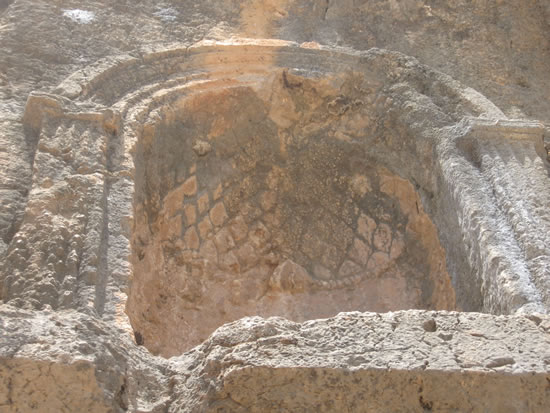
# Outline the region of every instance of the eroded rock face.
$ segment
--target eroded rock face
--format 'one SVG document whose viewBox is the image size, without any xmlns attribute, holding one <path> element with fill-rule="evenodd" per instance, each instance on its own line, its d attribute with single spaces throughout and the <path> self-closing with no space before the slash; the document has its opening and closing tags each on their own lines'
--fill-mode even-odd
<svg viewBox="0 0 550 413">
<path fill-rule="evenodd" d="M 215 411 L 549 411 L 549 335 L 550 245 L 548 154 L 548 5 L 541 1 L 352 1 L 177 1 L 104 2 L 0 0 L 0 301 L 0 411 L 188 412 Z"/>
<path fill-rule="evenodd" d="M 159 411 L 170 397 L 167 391 L 169 387 L 166 363 L 153 357 L 146 351 L 136 345 L 127 333 L 114 325 L 75 311 L 43 312 L 30 312 L 3 305 L 0 309 L 0 341 L 1 345 L 0 368 L 0 408 L 2 412 L 51 411 L 71 412 L 76 411 L 104 412 L 135 411 Z M 139 383 L 148 383 L 143 388 Z"/>
<path fill-rule="evenodd" d="M 497 317 L 472 313 L 408 311 L 381 314 L 369 313 L 343 313 L 327 320 L 314 320 L 299 324 L 280 318 L 246 318 L 219 328 L 202 344 L 184 355 L 167 360 L 152 356 L 110 324 L 73 312 L 30 312 L 2 306 L 0 310 L 2 353 L 0 360 L 0 407 L 7 412 L 32 411 L 95 411 L 185 412 L 307 410 L 368 412 L 393 410 L 450 412 L 466 408 L 476 411 L 501 412 L 513 406 L 516 411 L 529 412 L 544 411 L 550 402 L 548 388 L 548 361 L 550 357 L 550 319 L 543 315 Z"/>
</svg>

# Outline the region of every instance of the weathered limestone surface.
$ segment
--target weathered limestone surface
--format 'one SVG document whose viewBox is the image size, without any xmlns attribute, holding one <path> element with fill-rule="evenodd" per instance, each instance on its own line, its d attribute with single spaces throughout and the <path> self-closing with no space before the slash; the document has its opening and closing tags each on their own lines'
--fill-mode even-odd
<svg viewBox="0 0 550 413">
<path fill-rule="evenodd" d="M 35 139 L 27 139 L 19 121 L 27 96 L 33 90 L 49 90 L 71 73 L 107 56 L 132 53 L 136 55 L 173 42 L 184 42 L 189 45 L 206 38 L 221 39 L 236 36 L 255 38 L 274 38 L 341 46 L 361 50 L 377 47 L 400 51 L 448 74 L 480 91 L 494 101 L 510 116 L 528 116 L 547 121 L 549 111 L 547 66 L 549 57 L 548 32 L 550 9 L 545 0 L 515 2 L 495 0 L 449 2 L 445 1 L 319 0 L 297 1 L 286 0 L 208 1 L 141 1 L 137 4 L 133 1 L 98 1 L 82 3 L 77 1 L 17 0 L 0 3 L 0 34 L 2 41 L 0 52 L 0 113 L 2 148 L 2 208 L 0 212 L 2 241 L 5 245 L 18 229 L 30 183 Z"/>
<path fill-rule="evenodd" d="M 184 412 L 343 411 L 366 412 L 399 411 L 543 412 L 550 402 L 548 365 L 550 361 L 550 317 L 543 315 L 493 317 L 474 313 L 405 311 L 390 313 L 342 313 L 331 319 L 310 321 L 300 324 L 280 318 L 247 318 L 222 326 L 205 342 L 188 353 L 166 360 L 151 355 L 110 324 L 72 311 L 50 312 L 30 312 L 3 306 L 0 310 L 2 347 L 0 383 L 0 408 L 2 412 L 39 411 L 94 411 Z"/>
<path fill-rule="evenodd" d="M 550 319 L 550 235 L 549 121 L 550 7 L 545 0 L 420 1 L 342 0 L 150 1 L 0 0 L 0 412 L 95 411 L 173 412 L 180 411 L 453 411 L 538 412 L 550 410 Z"/>
<path fill-rule="evenodd" d="M 187 85 L 184 94 L 168 105 L 163 99 L 151 120 L 151 131 L 144 130 L 138 139 L 135 162 L 135 222 L 132 244 L 134 278 L 127 308 L 134 327 L 152 351 L 171 356 L 204 340 L 217 326 L 246 315 L 282 315 L 296 321 L 333 315 L 342 310 L 383 311 L 410 308 L 455 309 L 455 299 L 435 225 L 422 207 L 422 200 L 409 179 L 430 185 L 433 180 L 415 158 L 432 163 L 429 139 L 422 148 L 407 136 L 406 126 L 387 113 L 396 94 L 380 90 L 378 78 L 387 76 L 384 67 L 402 56 L 378 52 L 364 55 L 364 66 L 353 56 L 326 50 L 322 53 L 332 62 L 339 57 L 358 64 L 351 75 L 342 63 L 323 63 L 309 49 L 285 43 L 262 45 L 249 42 L 242 45 L 204 45 L 188 59 L 229 67 L 236 64 L 241 67 L 231 83 L 213 69 L 198 91 Z M 304 73 L 300 76 L 283 68 L 271 70 L 260 59 L 276 59 L 280 55 L 288 61 L 271 65 L 293 64 Z M 178 321 L 196 326 L 193 332 L 168 333 Z M 383 83 L 395 83 L 417 68 L 412 60 L 397 79 Z M 209 144 L 206 152 L 196 153 L 197 141 Z M 403 159 L 411 159 L 406 167 L 395 166 Z M 419 106 L 415 95 L 409 99 L 410 106 Z M 389 135 L 400 129 L 401 140 Z M 169 333 L 172 341 L 163 340 Z"/>
<path fill-rule="evenodd" d="M 4 413 L 33 411 L 48 412 L 67 412 L 88 411 L 92 412 L 123 411 L 162 411 L 161 407 L 170 397 L 168 380 L 170 375 L 166 374 L 166 361 L 152 356 L 141 347 L 135 346 L 129 335 L 113 325 L 75 311 L 47 312 L 30 312 L 3 305 L 0 311 L 0 411 Z"/>
</svg>

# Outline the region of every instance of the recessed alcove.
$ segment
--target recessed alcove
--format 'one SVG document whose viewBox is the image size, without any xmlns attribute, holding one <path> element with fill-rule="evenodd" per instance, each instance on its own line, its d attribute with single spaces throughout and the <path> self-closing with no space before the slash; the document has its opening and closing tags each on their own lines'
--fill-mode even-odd
<svg viewBox="0 0 550 413">
<path fill-rule="evenodd" d="M 202 342 L 220 325 L 249 315 L 282 316 L 295 321 L 329 317 L 343 311 L 387 311 L 407 309 L 456 310 L 455 292 L 446 269 L 446 253 L 440 243 L 436 227 L 425 210 L 420 196 L 408 176 L 416 165 L 403 165 L 402 172 L 384 163 L 380 127 L 388 133 L 395 127 L 395 141 L 387 145 L 399 145 L 401 127 L 392 124 L 380 96 L 355 86 L 360 83 L 354 75 L 329 84 L 325 80 L 304 78 L 281 71 L 253 86 L 230 85 L 183 96 L 158 109 L 155 123 L 144 128 L 135 156 L 136 165 L 132 246 L 133 277 L 126 309 L 138 338 L 152 353 L 168 356 L 179 354 Z"/>
</svg>

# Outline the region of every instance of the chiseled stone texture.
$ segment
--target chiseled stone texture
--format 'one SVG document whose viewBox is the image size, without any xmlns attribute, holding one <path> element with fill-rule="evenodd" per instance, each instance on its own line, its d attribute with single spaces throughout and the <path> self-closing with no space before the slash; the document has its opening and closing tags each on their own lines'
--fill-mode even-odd
<svg viewBox="0 0 550 413">
<path fill-rule="evenodd" d="M 205 354 L 204 371 L 219 378 L 209 393 L 209 402 L 204 405 L 204 411 L 214 412 L 311 411 L 333 412 L 337 411 L 366 412 L 406 411 L 415 412 L 433 411 L 442 412 L 468 411 L 473 412 L 543 412 L 550 406 L 550 335 L 550 319 L 546 316 L 530 316 L 499 317 L 465 313 L 408 311 L 382 314 L 366 313 L 342 313 L 333 318 L 296 324 L 280 318 L 262 319 L 257 317 L 245 319 L 220 327 L 207 342 L 195 350 Z"/>
<path fill-rule="evenodd" d="M 159 406 L 165 404 L 169 397 L 169 386 L 162 359 L 157 359 L 141 347 L 136 346 L 128 333 L 102 321 L 79 312 L 69 311 L 53 311 L 30 312 L 4 305 L 0 307 L 0 413 L 41 412 L 119 412 L 124 411 L 147 412 L 162 411 Z"/>
<path fill-rule="evenodd" d="M 0 412 L 399 411 L 550 412 L 549 342 L 550 312 L 549 125 L 550 7 L 547 0 L 400 0 L 171 0 L 159 1 L 0 0 Z M 380 314 L 338 311 L 384 311 L 406 309 L 479 311 L 487 313 L 404 311 Z"/>
<path fill-rule="evenodd" d="M 471 412 L 543 412 L 550 406 L 550 317 L 543 315 L 517 316 L 498 316 L 453 312 L 405 311 L 381 314 L 373 313 L 342 313 L 333 318 L 296 323 L 280 318 L 249 317 L 220 327 L 203 344 L 180 356 L 168 360 L 152 356 L 141 347 L 133 345 L 128 335 L 110 325 L 75 312 L 32 312 L 1 306 L 0 311 L 0 412 L 66 412 L 82 411 L 187 412 L 344 411 L 365 412 L 408 411 Z"/>
</svg>

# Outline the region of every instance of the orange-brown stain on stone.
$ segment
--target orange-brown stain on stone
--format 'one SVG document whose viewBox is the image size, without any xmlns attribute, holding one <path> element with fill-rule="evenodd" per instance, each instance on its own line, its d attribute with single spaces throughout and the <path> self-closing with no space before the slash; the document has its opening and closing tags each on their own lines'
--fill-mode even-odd
<svg viewBox="0 0 550 413">
<path fill-rule="evenodd" d="M 430 275 L 434 284 L 434 290 L 431 296 L 433 300 L 430 307 L 440 309 L 456 309 L 456 298 L 446 266 L 445 251 L 439 241 L 436 227 L 429 217 L 424 211 L 420 197 L 410 182 L 391 173 L 384 168 L 380 168 L 380 191 L 398 200 L 401 210 L 408 216 L 407 233 L 419 240 L 423 247 L 428 253 L 428 263 L 430 270 Z M 394 256 L 402 249 L 400 240 L 393 251 Z"/>
</svg>

